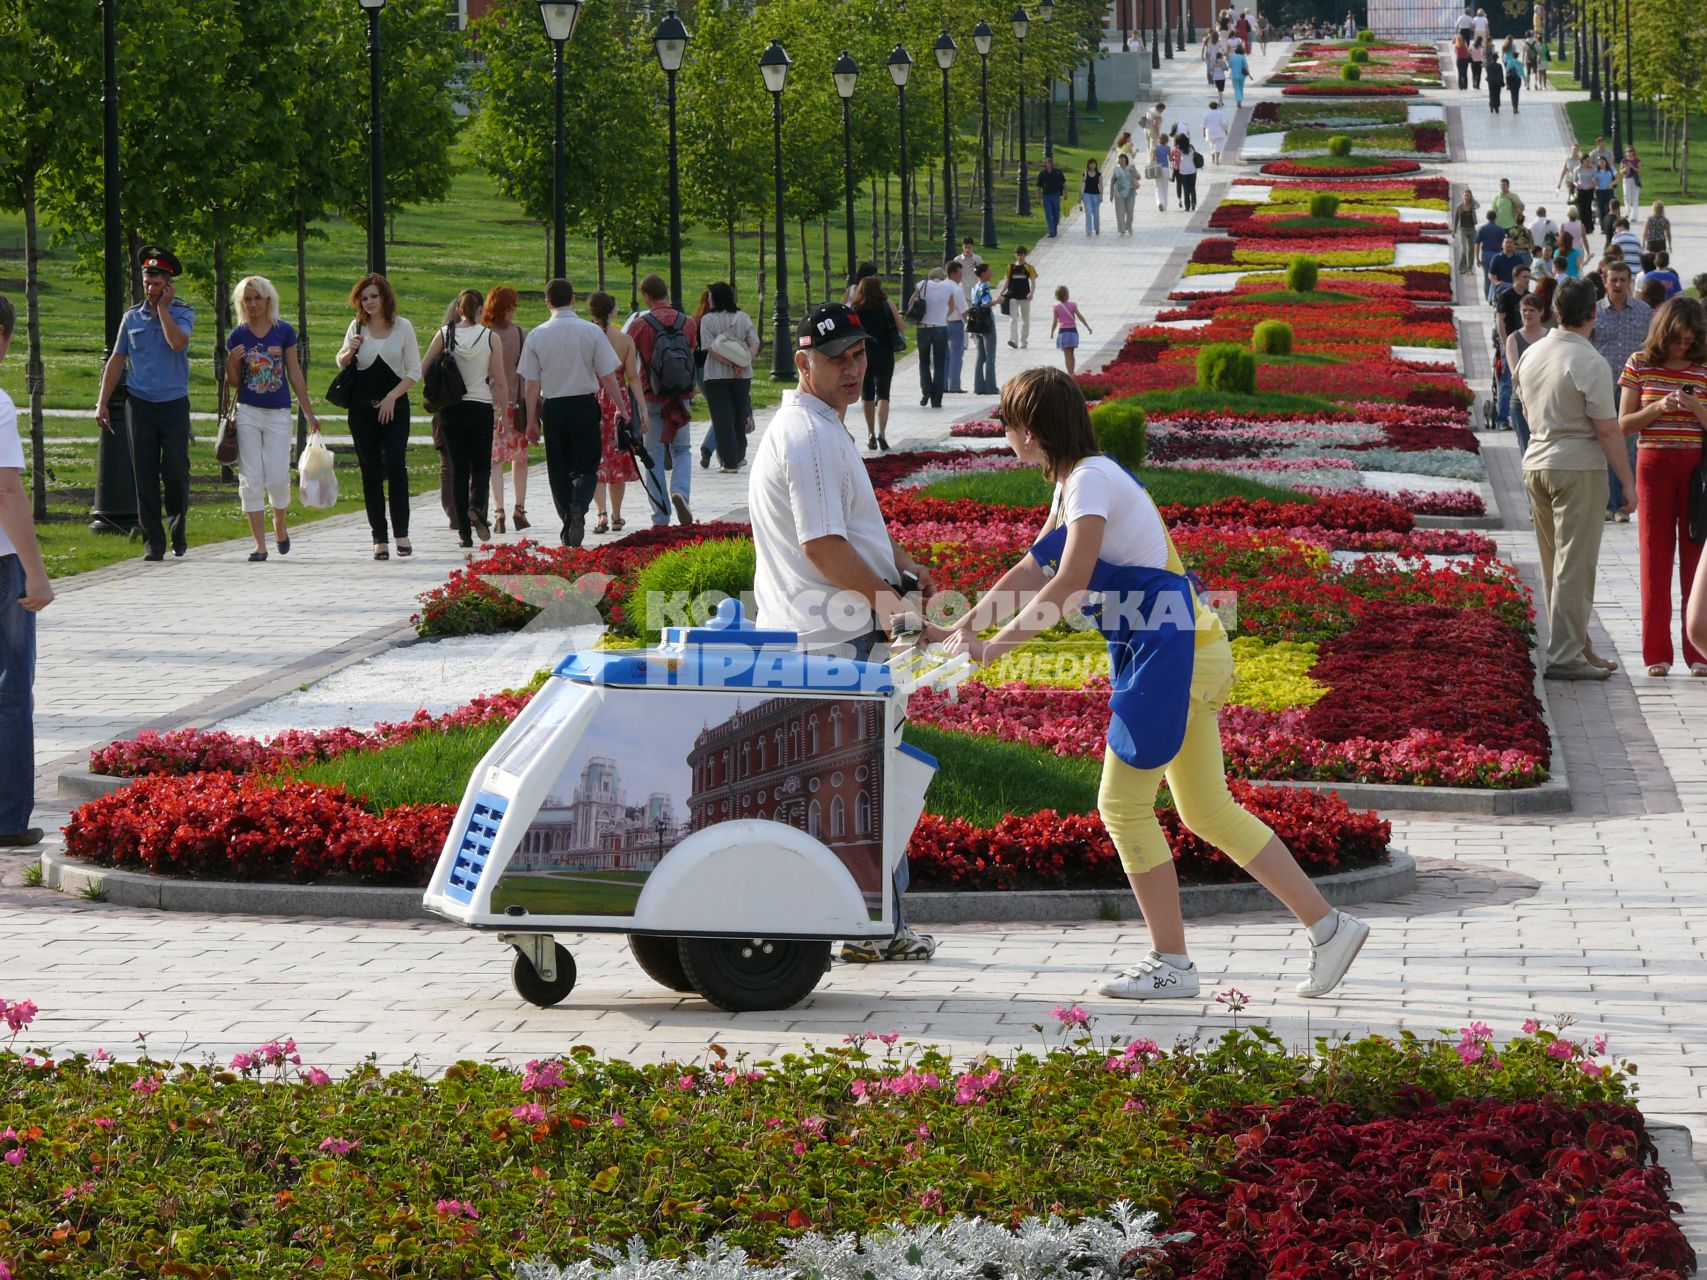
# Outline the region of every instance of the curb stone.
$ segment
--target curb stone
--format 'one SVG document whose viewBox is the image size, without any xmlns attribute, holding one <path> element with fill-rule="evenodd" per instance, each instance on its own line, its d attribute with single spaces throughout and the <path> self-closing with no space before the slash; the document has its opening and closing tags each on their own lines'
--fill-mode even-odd
<svg viewBox="0 0 1707 1280">
<path fill-rule="evenodd" d="M 443 922 L 423 909 L 421 888 L 303 885 L 173 879 L 88 865 L 69 858 L 57 847 L 41 854 L 44 885 L 64 893 L 98 893 L 109 904 L 167 911 L 391 920 L 424 919 Z M 1136 916 L 1138 909 L 1128 889 L 1112 890 L 925 893 L 907 894 L 907 915 L 913 922 L 938 924 L 977 921 L 1095 921 Z M 1332 905 L 1343 905 L 1402 896 L 1415 889 L 1415 863 L 1410 856 L 1394 848 L 1389 864 L 1321 877 L 1313 881 Z M 1276 901 L 1258 884 L 1182 886 L 1182 908 L 1186 918 L 1272 910 Z"/>
<path fill-rule="evenodd" d="M 1659 1163 L 1671 1177 L 1672 1185 L 1669 1194 L 1681 1207 L 1680 1224 L 1687 1238 L 1699 1250 L 1707 1239 L 1707 1175 L 1694 1157 L 1691 1130 L 1680 1122 L 1661 1120 L 1648 1117 L 1648 1131 L 1659 1151 Z"/>
</svg>

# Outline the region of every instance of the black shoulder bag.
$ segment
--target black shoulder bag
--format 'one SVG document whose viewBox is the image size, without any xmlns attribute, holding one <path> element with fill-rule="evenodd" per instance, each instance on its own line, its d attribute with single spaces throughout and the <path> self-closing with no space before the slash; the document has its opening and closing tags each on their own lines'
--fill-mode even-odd
<svg viewBox="0 0 1707 1280">
<path fill-rule="evenodd" d="M 455 327 L 447 324 L 444 331 L 444 344 L 438 357 L 425 372 L 422 386 L 423 406 L 428 412 L 438 413 L 463 401 L 467 394 L 467 388 L 458 363 L 455 358 Z"/>
</svg>

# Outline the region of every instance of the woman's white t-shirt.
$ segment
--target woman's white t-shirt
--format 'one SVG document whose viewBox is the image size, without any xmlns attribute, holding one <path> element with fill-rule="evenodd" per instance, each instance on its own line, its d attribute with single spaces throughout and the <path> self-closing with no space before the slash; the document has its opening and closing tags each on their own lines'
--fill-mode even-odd
<svg viewBox="0 0 1707 1280">
<path fill-rule="evenodd" d="M 1153 568 L 1167 568 L 1169 549 L 1165 525 L 1151 496 L 1120 465 L 1107 457 L 1093 456 L 1083 459 L 1062 483 L 1056 485 L 1050 512 L 1059 511 L 1064 524 L 1085 516 L 1102 516 L 1106 522 L 1098 558 L 1112 564 Z"/>
<path fill-rule="evenodd" d="M 493 333 L 483 325 L 460 323 L 455 327 L 455 344 L 454 355 L 466 389 L 465 401 L 492 404 L 492 392 L 489 384 L 494 338 Z"/>
</svg>

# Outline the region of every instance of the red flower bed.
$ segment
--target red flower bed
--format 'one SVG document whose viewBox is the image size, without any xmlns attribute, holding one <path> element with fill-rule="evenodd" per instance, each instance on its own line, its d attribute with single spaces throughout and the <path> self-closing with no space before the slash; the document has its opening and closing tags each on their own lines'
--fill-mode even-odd
<svg viewBox="0 0 1707 1280">
<path fill-rule="evenodd" d="M 1366 615 L 1355 629 L 1322 645 L 1311 677 L 1329 686 L 1329 694 L 1306 710 L 1304 724 L 1310 733 L 1330 743 L 1352 739 L 1395 740 L 1418 728 L 1435 731 L 1457 741 L 1529 753 L 1545 765 L 1550 762 L 1550 740 L 1532 684 L 1524 639 L 1490 610 L 1455 609 L 1433 604 L 1398 605 Z"/>
<path fill-rule="evenodd" d="M 1257 178 L 1241 177 L 1235 179 L 1233 185 L 1271 188 L 1283 194 L 1289 191 L 1320 191 L 1392 197 L 1391 203 L 1415 205 L 1422 200 L 1450 200 L 1450 185 L 1446 179 L 1438 177 L 1421 178 L 1400 183 L 1378 183 L 1343 181 L 1274 183 Z"/>
<path fill-rule="evenodd" d="M 1312 166 L 1289 160 L 1274 160 L 1262 165 L 1258 173 L 1271 176 L 1308 178 L 1317 176 L 1326 178 L 1368 176 L 1384 176 L 1419 172 L 1422 166 L 1418 161 L 1404 159 L 1360 160 L 1348 159 L 1339 164 Z"/>
<path fill-rule="evenodd" d="M 456 808 L 450 805 L 403 805 L 376 817 L 340 788 L 300 782 L 277 783 L 262 778 L 219 772 L 142 778 L 116 792 L 78 807 L 64 829 L 66 854 L 98 865 L 144 869 L 172 876 L 231 880 L 303 882 L 338 877 L 369 884 L 425 885 L 445 841 Z"/>
<path fill-rule="evenodd" d="M 1364 1117 L 1347 1104 L 1304 1098 L 1205 1115 L 1197 1127 L 1206 1143 L 1222 1142 L 1233 1155 L 1213 1190 L 1190 1195 L 1176 1206 L 1168 1228 L 1190 1236 L 1166 1247 L 1153 1272 L 1158 1277 L 1399 1280 L 1427 1277 L 1501 1278 L 1505 1280 L 1672 1280 L 1694 1272 L 1696 1255 L 1673 1219 L 1667 1172 L 1651 1163 L 1656 1153 L 1636 1108 L 1602 1102 L 1570 1106 L 1548 1097 L 1519 1101 L 1458 1099 L 1442 1107 L 1419 1088 L 1401 1099 L 1398 1114 Z"/>
<path fill-rule="evenodd" d="M 1410 221 L 1387 215 L 1360 214 L 1355 205 L 1335 217 L 1338 228 L 1302 228 L 1288 224 L 1299 222 L 1303 216 L 1296 213 L 1273 214 L 1264 211 L 1261 206 L 1221 205 L 1211 217 L 1210 227 L 1243 237 L 1258 239 L 1284 237 L 1317 239 L 1337 249 L 1345 236 L 1386 235 L 1394 243 L 1421 240 L 1420 232 L 1446 229 L 1444 211 L 1438 221 Z"/>
<path fill-rule="evenodd" d="M 1206 526 L 1277 529 L 1300 527 L 1369 532 L 1409 532 L 1414 526 L 1414 518 L 1403 506 L 1380 498 L 1357 495 L 1328 494 L 1313 504 L 1278 503 L 1267 499 L 1229 498 L 1197 507 L 1165 506 L 1160 511 L 1171 528 Z"/>
<path fill-rule="evenodd" d="M 928 814 L 918 824 L 908 850 L 913 888 L 1115 888 L 1125 886 L 1124 873 L 1099 815 L 1058 814 L 1049 810 L 1008 818 L 986 830 L 959 819 L 947 820 Z M 1392 826 L 1372 812 L 1354 811 L 1336 795 L 1258 786 L 1235 779 L 1228 784 L 1236 800 L 1276 830 L 1305 868 L 1316 875 L 1378 863 L 1385 857 Z M 1240 881 L 1245 874 L 1225 855 L 1184 828 L 1173 807 L 1159 809 L 1158 818 L 1180 876 L 1199 883 Z"/>
<path fill-rule="evenodd" d="M 1320 82 L 1312 84 L 1290 85 L 1282 89 L 1283 96 L 1332 97 L 1391 97 L 1418 96 L 1420 91 L 1416 87 L 1358 82 L 1341 84 L 1329 82 Z"/>
</svg>

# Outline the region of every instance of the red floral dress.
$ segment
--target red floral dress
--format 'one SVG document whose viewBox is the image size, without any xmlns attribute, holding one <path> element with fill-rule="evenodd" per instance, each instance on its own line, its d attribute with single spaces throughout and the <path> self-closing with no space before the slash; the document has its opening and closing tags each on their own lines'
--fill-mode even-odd
<svg viewBox="0 0 1707 1280">
<path fill-rule="evenodd" d="M 638 468 L 632 456 L 620 447 L 617 440 L 617 405 L 601 386 L 596 395 L 601 413 L 601 459 L 596 476 L 600 483 L 630 483 L 640 480 Z"/>
</svg>

